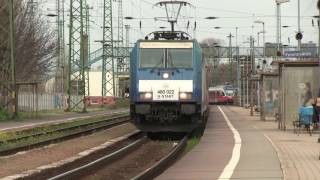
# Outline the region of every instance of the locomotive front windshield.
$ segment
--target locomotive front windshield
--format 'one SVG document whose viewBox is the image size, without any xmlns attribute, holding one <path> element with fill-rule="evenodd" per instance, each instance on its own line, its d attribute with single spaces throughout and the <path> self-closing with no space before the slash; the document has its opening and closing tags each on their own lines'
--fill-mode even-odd
<svg viewBox="0 0 320 180">
<path fill-rule="evenodd" d="M 167 67 L 170 68 L 192 68 L 192 49 L 168 49 L 167 52 L 168 56 L 167 57 Z"/>
<path fill-rule="evenodd" d="M 160 49 L 154 48 L 143 48 L 141 49 L 140 50 L 140 68 L 192 68 L 192 49 L 182 48 L 181 49 L 175 48 L 167 48 L 169 49 L 164 48 Z"/>
<path fill-rule="evenodd" d="M 140 54 L 140 68 L 164 68 L 164 49 L 141 49 Z"/>
</svg>

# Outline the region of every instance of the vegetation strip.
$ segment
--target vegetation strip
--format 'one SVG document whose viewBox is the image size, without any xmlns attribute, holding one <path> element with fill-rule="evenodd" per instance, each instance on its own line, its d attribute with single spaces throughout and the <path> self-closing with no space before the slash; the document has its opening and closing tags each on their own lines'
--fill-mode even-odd
<svg viewBox="0 0 320 180">
<path fill-rule="evenodd" d="M 151 167 L 130 180 L 136 180 L 153 179 L 160 174 L 166 169 L 183 153 L 186 146 L 187 146 L 188 136 L 186 135 L 179 143 L 170 153 L 155 164 Z"/>
<path fill-rule="evenodd" d="M 13 142 L 18 140 L 27 138 L 31 136 L 36 136 L 47 133 L 64 128 L 72 127 L 76 127 L 80 125 L 84 125 L 101 121 L 105 121 L 106 119 L 104 118 L 112 119 L 112 117 L 120 115 L 127 115 L 127 113 L 113 113 L 115 114 L 105 115 L 97 115 L 92 117 L 84 118 L 79 118 L 79 119 L 67 122 L 64 122 L 56 124 L 52 124 L 45 126 L 36 127 L 29 129 L 19 131 L 7 132 L 0 132 L 0 136 L 1 140 L 0 141 L 0 145 L 6 142 Z"/>
<path fill-rule="evenodd" d="M 6 149 L 0 150 L 0 156 L 2 156 L 11 155 L 21 151 L 28 150 L 46 145 L 64 140 L 66 140 L 80 136 L 90 134 L 99 130 L 104 130 L 102 129 L 110 128 L 117 125 L 125 123 L 129 121 L 129 116 L 121 116 L 117 117 L 114 117 L 114 118 L 102 121 L 99 121 L 98 126 L 90 127 L 88 129 L 82 130 L 79 126 L 75 128 L 73 126 L 71 129 L 77 129 L 77 131 L 69 132 L 65 134 L 62 133 L 65 132 L 70 129 L 66 129 L 63 131 L 56 131 L 55 133 L 51 133 L 47 134 L 47 138 L 41 139 L 35 139 L 39 141 L 36 142 L 32 142 L 36 140 L 31 139 L 31 142 L 21 143 L 16 145 L 17 144 L 8 144 L 10 145 Z M 91 125 L 96 125 L 96 123 L 92 123 Z M 104 122 L 104 124 L 100 123 Z"/>
</svg>

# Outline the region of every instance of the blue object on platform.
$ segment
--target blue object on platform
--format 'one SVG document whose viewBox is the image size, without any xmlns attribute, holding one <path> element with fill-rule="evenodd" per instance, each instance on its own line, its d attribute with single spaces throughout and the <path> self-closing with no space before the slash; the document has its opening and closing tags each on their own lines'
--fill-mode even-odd
<svg viewBox="0 0 320 180">
<path fill-rule="evenodd" d="M 313 114 L 314 113 L 313 108 L 314 107 L 311 106 L 307 107 L 300 107 L 299 110 L 299 119 L 301 123 L 305 125 L 309 125 L 312 124 Z"/>
</svg>

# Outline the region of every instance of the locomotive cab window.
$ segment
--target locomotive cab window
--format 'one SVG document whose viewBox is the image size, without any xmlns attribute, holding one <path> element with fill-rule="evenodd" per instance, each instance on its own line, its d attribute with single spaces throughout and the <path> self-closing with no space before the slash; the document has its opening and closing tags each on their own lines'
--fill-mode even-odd
<svg viewBox="0 0 320 180">
<path fill-rule="evenodd" d="M 192 49 L 167 49 L 167 67 L 170 68 L 192 68 Z"/>
<path fill-rule="evenodd" d="M 164 49 L 140 49 L 140 68 L 164 68 Z"/>
</svg>

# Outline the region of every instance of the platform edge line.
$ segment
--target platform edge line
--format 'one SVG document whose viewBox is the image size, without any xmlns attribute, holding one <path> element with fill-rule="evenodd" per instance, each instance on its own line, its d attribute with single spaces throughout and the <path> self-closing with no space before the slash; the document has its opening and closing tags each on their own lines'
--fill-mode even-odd
<svg viewBox="0 0 320 180">
<path fill-rule="evenodd" d="M 241 150 L 241 146 L 242 142 L 240 135 L 236 128 L 234 127 L 229 119 L 219 105 L 218 108 L 222 114 L 228 126 L 232 132 L 234 136 L 233 135 L 235 143 L 232 154 L 232 156 L 228 163 L 225 167 L 223 171 L 219 177 L 218 180 L 230 180 L 236 167 L 240 159 Z"/>
</svg>

